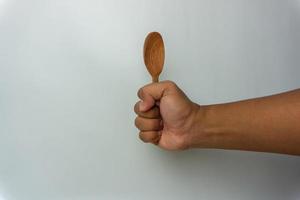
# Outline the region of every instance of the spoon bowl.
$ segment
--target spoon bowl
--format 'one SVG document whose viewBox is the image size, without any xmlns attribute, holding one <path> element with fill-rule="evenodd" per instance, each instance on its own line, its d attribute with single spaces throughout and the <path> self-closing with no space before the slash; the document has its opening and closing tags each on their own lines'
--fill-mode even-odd
<svg viewBox="0 0 300 200">
<path fill-rule="evenodd" d="M 144 62 L 146 66 L 148 71 L 152 77 L 152 82 L 158 82 L 160 73 L 161 73 L 163 68 L 165 56 L 164 43 L 161 35 L 157 32 L 152 32 L 147 35 L 147 36 L 144 43 L 144 53 L 143 51 Z"/>
</svg>

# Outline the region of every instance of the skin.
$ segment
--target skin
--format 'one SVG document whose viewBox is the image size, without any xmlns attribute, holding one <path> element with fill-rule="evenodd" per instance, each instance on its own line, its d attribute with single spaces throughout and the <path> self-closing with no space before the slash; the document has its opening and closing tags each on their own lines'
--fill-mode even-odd
<svg viewBox="0 0 300 200">
<path fill-rule="evenodd" d="M 150 84 L 143 87 L 138 91 L 138 95 L 141 100 L 135 104 L 134 110 L 137 115 L 135 122 L 136 127 L 140 130 L 139 136 L 142 141 L 154 144 L 166 150 L 182 150 L 192 148 L 206 148 L 229 149 L 266 152 L 300 155 L 300 89 L 270 96 L 229 103 L 201 106 L 191 101 L 177 85 L 170 81 L 162 81 L 164 82 Z"/>
</svg>

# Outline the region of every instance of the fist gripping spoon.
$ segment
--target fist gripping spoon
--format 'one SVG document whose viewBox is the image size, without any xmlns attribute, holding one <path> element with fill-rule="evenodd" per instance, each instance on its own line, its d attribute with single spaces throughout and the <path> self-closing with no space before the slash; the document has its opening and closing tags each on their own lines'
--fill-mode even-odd
<svg viewBox="0 0 300 200">
<path fill-rule="evenodd" d="M 144 43 L 144 48 L 143 52 L 144 62 L 146 66 L 148 71 L 152 77 L 152 82 L 154 83 L 159 81 L 159 76 L 162 71 L 164 63 L 165 56 L 164 45 L 162 37 L 159 32 L 152 32 L 147 35 L 147 36 Z"/>
</svg>

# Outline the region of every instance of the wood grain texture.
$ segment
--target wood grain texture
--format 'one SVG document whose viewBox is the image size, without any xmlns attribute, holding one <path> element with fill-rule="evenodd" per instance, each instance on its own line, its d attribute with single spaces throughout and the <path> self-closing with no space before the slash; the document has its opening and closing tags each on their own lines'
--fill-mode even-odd
<svg viewBox="0 0 300 200">
<path fill-rule="evenodd" d="M 160 73 L 162 72 L 163 67 L 164 63 L 165 55 L 164 43 L 161 34 L 157 32 L 152 32 L 147 35 L 147 36 L 144 43 L 144 50 L 143 55 L 145 64 L 147 68 L 147 69 L 152 77 L 152 82 L 158 82 Z"/>
</svg>

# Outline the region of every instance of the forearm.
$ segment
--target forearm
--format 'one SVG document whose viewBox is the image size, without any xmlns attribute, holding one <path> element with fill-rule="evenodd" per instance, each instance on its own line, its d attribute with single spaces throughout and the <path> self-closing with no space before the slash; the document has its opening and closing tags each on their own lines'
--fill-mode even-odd
<svg viewBox="0 0 300 200">
<path fill-rule="evenodd" d="M 283 153 L 300 155 L 300 90 L 293 91 L 271 96 L 230 103 L 205 106 L 200 107 L 196 120 L 197 126 L 196 131 L 191 142 L 191 147 L 217 148 L 226 149 L 234 149 Z"/>
</svg>

